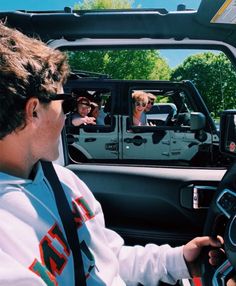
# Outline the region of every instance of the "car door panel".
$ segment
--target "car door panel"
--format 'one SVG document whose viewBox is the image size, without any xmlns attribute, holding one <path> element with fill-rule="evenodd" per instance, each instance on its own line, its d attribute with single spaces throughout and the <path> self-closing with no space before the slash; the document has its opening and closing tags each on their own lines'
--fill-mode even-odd
<svg viewBox="0 0 236 286">
<path fill-rule="evenodd" d="M 142 130 L 133 132 L 126 123 L 127 121 L 127 116 L 123 116 L 123 127 L 124 125 L 123 131 L 122 138 L 123 136 L 122 145 L 122 155 L 123 153 L 122 159 L 149 160 L 165 160 L 168 158 L 170 149 L 170 133 L 163 130 L 158 130 L 150 132 L 143 132 Z"/>
<path fill-rule="evenodd" d="M 168 243 L 172 245 L 176 245 L 184 243 L 195 236 L 201 235 L 206 215 L 206 205 L 194 208 L 194 186 L 200 186 L 206 189 L 203 194 L 206 198 L 207 204 L 209 204 L 209 191 L 215 190 L 225 171 L 226 170 L 187 169 L 171 168 L 123 166 L 101 166 L 84 164 L 82 165 L 70 165 L 67 167 L 76 173 L 89 187 L 100 202 L 103 208 L 106 222 L 106 226 L 116 231 L 121 234 L 127 244 L 144 244 L 150 242 L 159 244 Z"/>
<path fill-rule="evenodd" d="M 73 146 L 81 152 L 86 155 L 87 158 L 96 160 L 101 159 L 110 160 L 114 159 L 114 160 L 118 158 L 118 126 L 119 125 L 115 124 L 114 128 L 109 128 L 112 129 L 108 132 L 100 131 L 99 127 L 95 127 L 93 131 L 87 132 L 86 128 L 92 127 L 90 125 L 80 129 L 80 134 L 73 136 L 77 139 Z"/>
<path fill-rule="evenodd" d="M 195 132 L 187 131 L 189 132 L 184 132 L 178 131 L 178 132 L 171 130 L 170 129 L 171 138 L 170 151 L 171 157 L 175 160 L 179 160 L 183 159 L 187 161 L 191 161 L 192 160 L 194 156 L 196 156 L 202 146 L 210 146 L 212 143 L 212 135 L 209 133 L 205 133 L 206 138 L 205 138 L 204 142 L 201 142 L 197 137 Z"/>
<path fill-rule="evenodd" d="M 71 114 L 68 115 L 68 119 L 66 122 L 66 126 L 67 136 L 72 137 L 72 143 L 70 143 L 69 153 L 72 160 L 76 162 L 85 161 L 113 161 L 119 159 L 119 128 L 120 130 L 119 121 L 119 115 L 117 115 L 117 111 L 119 108 L 119 100 L 116 89 L 116 83 L 111 81 L 106 81 L 102 79 L 98 80 L 93 80 L 85 78 L 81 78 L 77 77 L 70 79 L 64 87 L 65 91 L 69 93 L 73 93 L 77 100 L 82 94 L 92 102 L 98 105 L 98 98 L 100 98 L 100 114 L 102 113 L 104 121 L 103 124 L 98 122 L 94 125 L 89 125 L 83 124 L 75 128 L 70 120 Z M 76 108 L 72 114 L 77 112 Z"/>
</svg>

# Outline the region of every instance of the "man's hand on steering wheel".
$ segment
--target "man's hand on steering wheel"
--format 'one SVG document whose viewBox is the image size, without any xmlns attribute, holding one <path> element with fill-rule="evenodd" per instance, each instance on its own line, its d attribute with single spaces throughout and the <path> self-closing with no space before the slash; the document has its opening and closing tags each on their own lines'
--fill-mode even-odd
<svg viewBox="0 0 236 286">
<path fill-rule="evenodd" d="M 184 246 L 183 253 L 186 264 L 192 277 L 200 277 L 201 275 L 201 255 L 204 247 L 212 247 L 215 249 L 210 250 L 208 256 L 209 254 L 209 263 L 214 266 L 220 264 L 224 255 L 224 251 L 221 247 L 223 243 L 223 239 L 221 236 L 217 236 L 217 238 L 213 238 L 208 236 L 202 236 L 204 237 L 199 237 L 195 238 L 189 242 Z"/>
</svg>

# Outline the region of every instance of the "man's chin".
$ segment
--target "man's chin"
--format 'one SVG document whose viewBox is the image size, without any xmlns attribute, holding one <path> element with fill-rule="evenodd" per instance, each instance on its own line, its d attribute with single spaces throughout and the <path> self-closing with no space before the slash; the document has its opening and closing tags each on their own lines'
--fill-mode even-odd
<svg viewBox="0 0 236 286">
<path fill-rule="evenodd" d="M 59 152 L 57 149 L 56 153 L 54 150 L 54 153 L 49 154 L 51 155 L 43 156 L 41 159 L 41 160 L 46 161 L 52 161 L 50 162 L 55 161 L 59 158 Z"/>
</svg>

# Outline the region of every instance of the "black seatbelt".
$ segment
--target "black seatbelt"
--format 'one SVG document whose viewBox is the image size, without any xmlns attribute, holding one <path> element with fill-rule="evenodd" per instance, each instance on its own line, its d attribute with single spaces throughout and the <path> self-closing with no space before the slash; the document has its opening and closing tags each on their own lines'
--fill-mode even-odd
<svg viewBox="0 0 236 286">
<path fill-rule="evenodd" d="M 86 286 L 86 280 L 83 263 L 80 245 L 78 237 L 78 234 L 76 230 L 76 226 L 72 212 L 67 199 L 64 191 L 57 175 L 51 162 L 41 161 L 41 162 L 45 177 L 46 177 L 50 184 L 54 193 L 58 211 L 62 221 L 66 235 L 68 243 L 72 252 L 74 264 L 75 286 Z"/>
</svg>

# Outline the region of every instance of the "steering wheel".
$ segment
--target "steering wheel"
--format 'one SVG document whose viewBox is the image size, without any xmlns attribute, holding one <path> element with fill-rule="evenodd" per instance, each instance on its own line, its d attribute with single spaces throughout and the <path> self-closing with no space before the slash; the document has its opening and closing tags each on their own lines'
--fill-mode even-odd
<svg viewBox="0 0 236 286">
<path fill-rule="evenodd" d="M 207 218 L 204 229 L 204 235 L 215 236 L 218 234 L 220 229 L 223 229 L 224 247 L 226 255 L 226 259 L 220 266 L 215 269 L 210 265 L 207 258 L 204 259 L 202 264 L 203 272 L 203 277 L 202 281 L 205 286 L 213 285 L 216 286 L 222 286 L 226 285 L 226 281 L 231 274 L 236 270 L 236 162 L 234 162 L 229 168 L 225 174 L 221 181 L 218 189 L 213 199 L 208 212 Z"/>
</svg>

